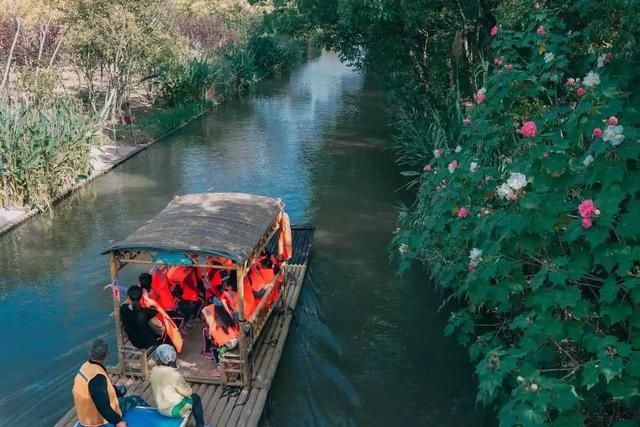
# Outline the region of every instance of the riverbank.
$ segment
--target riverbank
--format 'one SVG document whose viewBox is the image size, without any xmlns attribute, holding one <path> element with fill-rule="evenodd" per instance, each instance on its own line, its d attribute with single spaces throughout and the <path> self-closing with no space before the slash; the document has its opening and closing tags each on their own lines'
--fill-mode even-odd
<svg viewBox="0 0 640 427">
<path fill-rule="evenodd" d="M 154 132 L 166 129 L 165 127 L 149 126 L 133 132 L 138 132 L 136 139 L 151 141 L 133 145 L 130 139 L 121 144 L 110 141 L 111 143 L 96 147 L 92 147 L 90 153 L 90 164 L 92 173 L 84 179 L 77 181 L 72 185 L 66 187 L 52 199 L 51 205 L 54 205 L 67 197 L 74 192 L 86 186 L 91 182 L 152 145 L 158 141 L 168 136 L 209 111 L 217 104 L 200 104 L 203 108 L 196 110 L 189 116 L 183 118 L 172 127 L 159 136 L 154 138 Z M 7 208 L 1 207 L 0 212 L 0 235 L 4 234 L 35 216 L 47 212 L 36 208 L 27 208 L 13 207 Z M 153 122 L 154 114 L 159 115 L 160 110 L 147 114 L 147 121 Z M 180 110 L 179 106 L 174 110 Z"/>
</svg>

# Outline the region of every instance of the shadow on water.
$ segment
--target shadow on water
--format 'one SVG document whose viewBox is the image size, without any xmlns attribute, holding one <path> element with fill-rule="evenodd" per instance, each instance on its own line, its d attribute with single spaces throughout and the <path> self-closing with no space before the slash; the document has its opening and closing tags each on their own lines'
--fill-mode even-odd
<svg viewBox="0 0 640 427">
<path fill-rule="evenodd" d="M 399 280 L 387 260 L 387 246 L 395 225 L 396 190 L 401 184 L 390 152 L 383 150 L 389 143 L 376 85 L 342 64 L 331 54 L 325 53 L 283 79 L 263 83 L 250 98 L 229 102 L 105 175 L 55 208 L 55 217 L 41 216 L 0 238 L 0 317 L 3 323 L 3 350 L 0 355 L 0 426 L 50 426 L 71 404 L 71 378 L 85 356 L 90 339 L 103 335 L 113 344 L 113 327 L 108 315 L 113 309 L 109 292 L 102 288 L 108 280 L 108 267 L 100 252 L 112 240 L 122 239 L 166 206 L 175 194 L 209 191 L 244 191 L 284 198 L 294 222 L 309 221 L 317 226 L 313 257 L 296 317 L 271 395 L 272 409 L 262 422 L 264 426 L 395 425 L 481 426 L 481 417 L 474 407 L 475 385 L 463 351 L 441 334 L 447 317 L 436 313 L 439 301 L 427 279 L 417 270 Z M 129 271 L 120 282 L 132 285 L 136 271 Z"/>
</svg>

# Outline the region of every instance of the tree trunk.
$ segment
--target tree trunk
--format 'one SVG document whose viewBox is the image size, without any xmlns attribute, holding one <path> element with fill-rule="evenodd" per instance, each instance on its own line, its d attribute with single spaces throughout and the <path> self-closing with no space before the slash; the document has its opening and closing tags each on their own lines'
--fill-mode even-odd
<svg viewBox="0 0 640 427">
<path fill-rule="evenodd" d="M 8 80 L 12 61 L 13 54 L 16 46 L 20 31 L 21 27 L 21 23 L 20 18 L 16 17 L 17 28 L 11 48 L 9 54 L 5 68 L 4 75 L 2 82 L 0 85 L 0 90 L 4 88 Z"/>
</svg>

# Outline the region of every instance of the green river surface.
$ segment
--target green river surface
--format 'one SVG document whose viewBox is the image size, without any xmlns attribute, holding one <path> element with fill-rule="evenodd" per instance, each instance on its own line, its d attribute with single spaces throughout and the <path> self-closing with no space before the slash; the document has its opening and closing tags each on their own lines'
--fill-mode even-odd
<svg viewBox="0 0 640 427">
<path fill-rule="evenodd" d="M 486 417 L 475 404 L 475 380 L 464 349 L 442 335 L 448 312 L 438 312 L 441 295 L 418 269 L 399 279 L 388 259 L 388 246 L 394 229 L 403 180 L 394 164 L 379 85 L 361 73 L 342 64 L 333 53 L 323 53 L 286 76 L 261 83 L 249 97 L 225 103 L 106 174 L 55 207 L 53 216 L 44 214 L 0 237 L 0 316 L 2 336 L 0 355 L 0 426 L 50 426 L 71 407 L 71 381 L 93 338 L 104 336 L 114 343 L 111 292 L 102 288 L 109 280 L 107 258 L 99 254 L 111 240 L 122 239 L 160 211 L 177 194 L 211 191 L 240 191 L 283 198 L 293 223 L 310 222 L 317 227 L 309 270 L 262 424 L 268 426 L 482 426 Z M 133 285 L 134 275 L 124 275 L 122 285 Z"/>
</svg>

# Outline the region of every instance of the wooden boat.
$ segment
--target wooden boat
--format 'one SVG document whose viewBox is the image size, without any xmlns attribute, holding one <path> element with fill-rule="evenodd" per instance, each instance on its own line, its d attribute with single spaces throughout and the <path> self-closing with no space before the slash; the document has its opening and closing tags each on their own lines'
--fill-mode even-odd
<svg viewBox="0 0 640 427">
<path fill-rule="evenodd" d="M 129 264 L 142 264 L 151 267 L 169 260 L 176 265 L 205 268 L 224 268 L 207 261 L 213 257 L 224 257 L 234 262 L 231 268 L 236 270 L 238 284 L 242 283 L 254 259 L 265 250 L 275 253 L 281 227 L 279 219 L 284 212 L 284 205 L 278 199 L 239 193 L 205 193 L 177 197 L 160 213 L 124 240 L 110 246 L 105 252 L 109 257 L 112 280 L 115 328 L 118 351 L 118 364 L 108 368 L 114 382 L 127 385 L 131 394 L 140 394 L 153 405 L 148 377 L 153 361 L 151 356 L 154 349 L 139 350 L 127 343 L 123 335 L 119 312 L 122 299 L 118 280 L 119 272 Z M 179 355 L 179 368 L 198 394 L 202 397 L 206 421 L 218 426 L 254 426 L 258 424 L 280 359 L 306 272 L 315 228 L 309 225 L 293 225 L 292 230 L 293 255 L 280 272 L 281 276 L 263 297 L 250 319 L 245 319 L 243 313 L 244 297 L 243 286 L 238 286 L 238 295 L 240 334 L 238 347 L 220 358 L 220 376 L 211 376 L 213 362 L 202 357 L 202 325 L 187 330 L 182 351 Z M 76 421 L 73 407 L 55 426 L 73 426 Z M 279 290 L 279 303 L 267 305 L 270 293 Z"/>
</svg>

